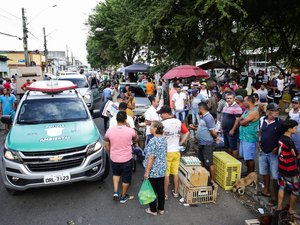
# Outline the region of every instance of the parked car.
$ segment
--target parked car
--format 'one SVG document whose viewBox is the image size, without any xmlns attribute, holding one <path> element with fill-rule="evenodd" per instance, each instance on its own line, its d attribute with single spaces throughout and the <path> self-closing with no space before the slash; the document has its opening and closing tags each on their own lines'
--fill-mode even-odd
<svg viewBox="0 0 300 225">
<path fill-rule="evenodd" d="M 133 91 L 132 91 L 135 97 L 136 102 L 135 104 L 135 108 L 133 111 L 135 116 L 143 116 L 146 111 L 151 105 L 151 103 L 149 99 L 146 95 L 143 89 L 136 83 L 120 83 L 120 85 L 119 89 L 121 93 L 125 88 L 125 85 L 128 84 L 133 88 Z"/>
<path fill-rule="evenodd" d="M 2 176 L 6 188 L 12 195 L 19 191 L 23 191 L 30 188 L 35 188 L 68 183 L 72 183 L 78 181 L 93 181 L 105 178 L 109 172 L 109 159 L 104 147 L 103 139 L 96 126 L 81 95 L 76 91 L 73 83 L 69 81 L 38 81 L 32 84 L 21 100 L 12 123 L 12 127 L 7 136 L 4 145 L 1 150 L 1 163 L 0 161 Z M 2 123 L 11 123 L 11 116 L 1 116 Z M 94 117 L 100 117 L 100 110 L 94 110 Z"/>
<path fill-rule="evenodd" d="M 93 78 L 89 80 L 88 79 L 85 75 L 81 74 L 75 74 L 73 75 L 62 75 L 57 79 L 62 80 L 67 80 L 72 82 L 78 86 L 77 90 L 79 91 L 91 112 L 94 108 L 95 102 L 102 100 L 100 95 L 99 88 L 99 82 L 97 78 Z"/>
</svg>

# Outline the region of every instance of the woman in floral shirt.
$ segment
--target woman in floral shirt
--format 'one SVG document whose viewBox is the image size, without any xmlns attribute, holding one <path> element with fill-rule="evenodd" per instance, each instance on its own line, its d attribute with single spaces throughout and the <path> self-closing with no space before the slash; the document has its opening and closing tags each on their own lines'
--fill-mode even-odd
<svg viewBox="0 0 300 225">
<path fill-rule="evenodd" d="M 144 179 L 149 179 L 152 186 L 157 195 L 157 199 L 149 204 L 150 208 L 146 208 L 146 213 L 153 215 L 157 215 L 157 213 L 164 214 L 164 204 L 165 200 L 164 195 L 165 197 L 164 188 L 164 179 L 166 171 L 166 162 L 167 146 L 167 142 L 166 138 L 162 136 L 163 132 L 163 126 L 161 122 L 157 121 L 153 121 L 150 127 L 150 131 L 154 136 L 149 142 L 145 148 L 145 157 L 144 164 L 145 168 Z"/>
</svg>

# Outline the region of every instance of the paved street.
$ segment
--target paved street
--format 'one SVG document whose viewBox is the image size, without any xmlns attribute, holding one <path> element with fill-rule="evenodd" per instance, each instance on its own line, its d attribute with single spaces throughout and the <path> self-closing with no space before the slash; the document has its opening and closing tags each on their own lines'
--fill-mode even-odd
<svg viewBox="0 0 300 225">
<path fill-rule="evenodd" d="M 185 207 L 179 203 L 178 199 L 171 198 L 166 203 L 166 215 L 154 217 L 144 213 L 145 206 L 140 205 L 137 198 L 137 194 L 140 186 L 142 182 L 143 168 L 139 165 L 136 172 L 133 177 L 133 184 L 130 191 L 136 198 L 124 205 L 112 201 L 112 186 L 111 175 L 103 182 L 85 183 L 87 182 L 76 183 L 69 185 L 38 189 L 29 190 L 18 196 L 12 196 L 7 193 L 1 181 L 0 186 L 0 225 L 56 225 L 77 224 L 90 225 L 107 224 L 126 225 L 173 224 L 190 224 L 233 225 L 244 224 L 245 219 L 255 218 L 255 216 L 237 200 L 232 195 L 219 188 L 218 198 L 216 204 L 204 204 L 197 207 Z M 102 128 L 102 119 L 96 119 L 97 126 Z M 1 131 L 1 144 L 4 139 L 3 131 Z"/>
</svg>

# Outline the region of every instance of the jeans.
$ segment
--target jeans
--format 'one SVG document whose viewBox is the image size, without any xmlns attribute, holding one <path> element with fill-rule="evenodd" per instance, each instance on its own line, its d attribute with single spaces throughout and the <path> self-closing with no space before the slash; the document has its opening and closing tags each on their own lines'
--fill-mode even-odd
<svg viewBox="0 0 300 225">
<path fill-rule="evenodd" d="M 175 114 L 177 119 L 178 119 L 183 122 L 185 122 L 185 111 L 183 110 L 176 110 Z"/>
<path fill-rule="evenodd" d="M 200 117 L 198 113 L 194 114 L 193 112 L 192 114 L 192 124 L 195 124 L 193 125 L 198 124 L 199 124 Z"/>
</svg>

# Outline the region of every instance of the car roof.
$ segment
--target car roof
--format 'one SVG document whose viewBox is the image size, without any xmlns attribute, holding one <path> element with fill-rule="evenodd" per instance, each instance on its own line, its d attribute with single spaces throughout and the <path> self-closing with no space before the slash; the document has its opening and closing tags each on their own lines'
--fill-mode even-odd
<svg viewBox="0 0 300 225">
<path fill-rule="evenodd" d="M 86 76 L 83 74 L 72 74 L 68 75 L 63 75 L 59 76 L 58 80 L 59 79 L 64 78 L 62 79 L 69 78 L 74 78 L 81 79 L 79 78 L 84 79 L 86 79 Z"/>
<path fill-rule="evenodd" d="M 26 95 L 26 99 L 41 99 L 58 98 L 77 98 L 79 96 L 75 90 L 69 90 L 65 91 L 56 93 L 45 93 L 38 91 L 30 91 L 27 93 L 26 91 L 25 97 Z"/>
</svg>

